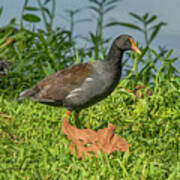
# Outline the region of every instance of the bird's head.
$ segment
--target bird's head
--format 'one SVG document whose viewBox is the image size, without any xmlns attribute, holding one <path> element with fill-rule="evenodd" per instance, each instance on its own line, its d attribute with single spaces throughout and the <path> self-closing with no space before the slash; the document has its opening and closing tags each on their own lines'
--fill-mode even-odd
<svg viewBox="0 0 180 180">
<path fill-rule="evenodd" d="M 133 39 L 130 35 L 120 35 L 120 36 L 116 38 L 114 42 L 116 47 L 121 50 L 123 51 L 130 50 L 131 50 L 139 54 L 141 54 L 140 50 L 138 49 Z"/>
</svg>

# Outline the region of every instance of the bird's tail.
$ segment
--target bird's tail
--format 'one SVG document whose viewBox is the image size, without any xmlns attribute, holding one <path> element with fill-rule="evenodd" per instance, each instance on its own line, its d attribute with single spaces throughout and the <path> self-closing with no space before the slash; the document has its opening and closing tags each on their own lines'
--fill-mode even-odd
<svg viewBox="0 0 180 180">
<path fill-rule="evenodd" d="M 27 89 L 21 92 L 18 97 L 17 100 L 22 100 L 23 98 L 30 97 L 34 95 L 34 88 L 30 89 Z"/>
</svg>

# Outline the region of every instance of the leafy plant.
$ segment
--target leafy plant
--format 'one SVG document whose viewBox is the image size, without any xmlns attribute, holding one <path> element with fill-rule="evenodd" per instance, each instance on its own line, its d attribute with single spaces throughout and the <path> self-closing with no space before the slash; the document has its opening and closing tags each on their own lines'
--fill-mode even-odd
<svg viewBox="0 0 180 180">
<path fill-rule="evenodd" d="M 103 33 L 106 28 L 105 19 L 106 15 L 111 11 L 116 8 L 117 4 L 120 0 L 89 0 L 90 4 L 91 4 L 88 8 L 96 14 L 96 20 L 97 18 L 96 24 L 96 28 L 95 33 L 91 32 L 89 33 L 90 37 L 90 38 L 86 39 L 93 44 L 94 55 L 94 59 L 99 59 L 100 55 L 103 57 L 105 57 L 106 50 L 104 45 L 110 41 L 110 39 L 104 37 Z"/>
<path fill-rule="evenodd" d="M 71 38 L 71 32 L 64 30 L 60 28 L 53 29 L 53 20 L 51 19 L 53 12 L 49 12 L 50 20 L 51 21 L 47 21 L 47 17 L 42 19 L 46 26 L 46 30 L 33 28 L 33 30 L 26 29 L 23 23 L 25 21 L 33 23 L 38 23 L 35 19 L 36 15 L 33 14 L 41 9 L 42 13 L 48 13 L 46 9 L 43 4 L 39 4 L 40 8 L 28 6 L 28 1 L 26 0 L 23 8 L 21 22 L 19 26 L 15 24 L 15 20 L 13 18 L 10 23 L 1 29 L 0 38 L 2 35 L 0 50 L 1 54 L 1 58 L 11 62 L 11 65 L 8 71 L 8 75 L 4 78 L 0 84 L 2 92 L 9 92 L 9 89 L 22 89 L 26 87 L 32 86 L 35 82 L 42 78 L 46 75 L 56 71 L 74 63 L 75 60 L 73 56 L 73 42 Z M 13 40 L 10 44 L 7 44 L 7 40 L 9 42 L 10 39 Z M 25 13 L 31 11 L 31 14 Z"/>
<path fill-rule="evenodd" d="M 141 47 L 142 52 L 141 56 L 134 55 L 133 53 L 127 54 L 126 58 L 123 63 L 123 68 L 127 75 L 126 79 L 121 84 L 124 82 L 128 87 L 130 83 L 135 82 L 131 86 L 133 89 L 139 81 L 146 86 L 149 82 L 154 86 L 152 79 L 155 78 L 159 70 L 156 64 L 160 62 L 160 59 L 164 60 L 168 54 L 168 50 L 160 46 L 158 51 L 152 50 L 150 46 L 152 42 L 157 36 L 163 26 L 167 24 L 162 21 L 157 22 L 158 19 L 156 15 L 150 15 L 147 13 L 141 16 L 131 12 L 130 14 L 137 22 L 136 24 L 127 22 L 119 22 L 117 21 L 106 23 L 106 15 L 116 7 L 119 0 L 113 0 L 109 1 L 105 0 L 90 0 L 90 6 L 87 8 L 95 13 L 97 20 L 95 33 L 91 32 L 89 33 L 89 37 L 83 39 L 89 42 L 90 48 L 77 48 L 76 43 L 76 38 L 80 36 L 74 36 L 74 26 L 78 23 L 90 20 L 88 19 L 80 19 L 76 20 L 75 17 L 82 10 L 81 8 L 73 10 L 65 10 L 69 14 L 70 26 L 70 32 L 61 28 L 54 28 L 53 25 L 56 4 L 55 0 L 49 0 L 42 2 L 38 0 L 38 7 L 33 7 L 29 5 L 29 1 L 26 0 L 22 11 L 22 15 L 19 26 L 13 18 L 7 26 L 2 28 L 2 33 L 0 33 L 1 40 L 0 43 L 1 58 L 10 61 L 12 65 L 8 73 L 8 77 L 3 79 L 3 83 L 0 84 L 1 88 L 3 88 L 3 92 L 10 88 L 32 86 L 37 81 L 48 75 L 72 64 L 87 61 L 87 60 L 92 61 L 101 57 L 104 58 L 106 53 L 106 45 L 110 40 L 110 38 L 104 38 L 103 32 L 107 28 L 114 26 L 124 26 L 138 31 L 143 33 L 146 45 L 145 48 Z M 168 58 L 168 62 L 164 63 L 163 71 L 167 74 L 166 76 L 170 77 L 178 70 L 172 65 L 178 58 Z M 36 24 L 40 21 L 44 21 L 45 29 L 36 29 Z M 27 29 L 27 23 L 33 24 L 33 29 Z M 12 39 L 14 41 L 7 45 L 8 39 Z M 49 5 L 51 5 L 51 10 L 48 9 Z"/>
<path fill-rule="evenodd" d="M 145 13 L 145 14 L 141 16 L 135 13 L 131 12 L 129 13 L 131 17 L 135 18 L 135 19 L 138 23 L 134 24 L 136 23 L 122 22 L 111 22 L 106 25 L 106 27 L 117 26 L 121 26 L 129 28 L 143 33 L 146 45 L 147 46 L 149 47 L 152 42 L 158 34 L 160 30 L 163 26 L 167 25 L 168 24 L 162 21 L 158 22 L 159 23 L 154 24 L 158 17 L 155 15 L 151 15 L 150 17 L 149 13 Z"/>
<path fill-rule="evenodd" d="M 43 3 L 39 0 L 37 0 L 39 7 L 33 7 L 28 5 L 29 1 L 30 0 L 25 0 L 21 15 L 20 26 L 22 28 L 24 27 L 23 22 L 24 21 L 28 22 L 29 23 L 38 23 L 42 20 L 44 23 L 44 24 L 46 31 L 50 33 L 53 29 L 53 23 L 55 14 L 56 0 L 50 0 L 52 1 L 47 0 Z M 50 4 L 51 1 L 51 12 L 46 6 Z M 42 16 L 42 18 L 41 18 L 36 14 L 40 12 Z"/>
<path fill-rule="evenodd" d="M 89 0 L 90 5 L 87 9 L 94 12 L 97 20 L 95 32 L 90 32 L 89 37 L 85 39 L 89 44 L 90 48 L 83 48 L 77 49 L 74 32 L 74 26 L 79 22 L 83 22 L 83 19 L 76 20 L 75 16 L 80 10 L 68 10 L 67 12 L 70 16 L 70 30 L 65 29 L 53 26 L 55 11 L 55 0 L 38 1 L 38 7 L 33 7 L 29 5 L 29 1 L 25 0 L 21 15 L 20 23 L 13 18 L 6 26 L 0 28 L 0 58 L 8 63 L 8 69 L 5 70 L 6 76 L 0 78 L 0 179 L 123 179 L 145 179 L 162 180 L 166 179 L 170 180 L 179 179 L 180 166 L 178 161 L 179 157 L 180 81 L 179 74 L 173 63 L 180 59 L 172 57 L 173 51 L 161 47 L 157 50 L 152 49 L 151 44 L 165 24 L 164 22 L 157 22 L 158 18 L 154 15 L 151 16 L 147 13 L 142 16 L 133 13 L 129 13 L 138 23 L 120 22 L 114 22 L 106 23 L 106 17 L 107 13 L 113 10 L 119 1 L 117 0 Z M 16 102 L 16 98 L 19 92 L 34 85 L 38 81 L 46 76 L 55 72 L 72 64 L 87 61 L 91 61 L 105 55 L 106 49 L 106 44 L 111 39 L 104 37 L 104 29 L 119 25 L 139 31 L 144 35 L 145 43 L 145 48 L 140 47 L 142 53 L 140 56 L 133 53 L 126 54 L 123 64 L 127 75 L 121 82 L 112 95 L 99 103 L 81 112 L 78 125 L 82 128 L 86 128 L 97 129 L 106 127 L 110 123 L 117 125 L 116 134 L 125 138 L 131 145 L 127 153 L 116 152 L 109 156 L 99 153 L 99 157 L 86 158 L 84 161 L 79 161 L 75 155 L 71 157 L 68 147 L 68 140 L 60 131 L 62 125 L 61 120 L 65 111 L 63 108 L 54 108 L 30 101 Z M 37 29 L 36 26 L 40 22 L 44 23 L 44 29 Z M 70 115 L 69 120 L 72 124 L 76 124 Z M 0 14 L 2 19 L 3 7 L 0 7 Z"/>
<path fill-rule="evenodd" d="M 145 14 L 141 16 L 135 13 L 129 12 L 130 16 L 134 18 L 137 22 L 135 25 L 135 23 L 123 22 L 111 22 L 106 25 L 107 27 L 116 26 L 121 26 L 125 27 L 141 32 L 144 36 L 145 44 L 145 48 L 141 48 L 142 52 L 142 55 L 140 56 L 137 64 L 140 68 L 138 71 L 136 68 L 136 74 L 133 74 L 133 78 L 135 78 L 137 82 L 138 81 L 142 80 L 143 84 L 146 84 L 148 83 L 153 79 L 151 78 L 156 76 L 156 72 L 158 72 L 157 64 L 160 60 L 165 58 L 166 59 L 165 55 L 169 52 L 166 49 L 159 47 L 159 52 L 156 53 L 156 55 L 155 54 L 156 50 L 151 50 L 150 46 L 152 42 L 157 36 L 163 26 L 167 25 L 168 24 L 162 21 L 158 22 L 157 21 L 158 17 L 155 15 L 149 15 L 149 13 L 145 13 Z M 127 68 L 126 70 L 128 74 L 130 72 L 129 68 Z M 178 59 L 177 58 L 173 58 L 173 62 L 174 62 Z M 174 70 L 173 72 L 174 72 L 178 71 L 173 68 L 170 68 Z M 157 55 L 158 53 L 159 55 L 158 57 Z"/>
</svg>

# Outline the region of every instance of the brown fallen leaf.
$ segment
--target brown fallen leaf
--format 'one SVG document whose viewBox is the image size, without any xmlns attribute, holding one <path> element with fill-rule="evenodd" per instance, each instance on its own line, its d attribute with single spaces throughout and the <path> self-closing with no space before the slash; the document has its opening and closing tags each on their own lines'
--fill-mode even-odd
<svg viewBox="0 0 180 180">
<path fill-rule="evenodd" d="M 98 155 L 99 150 L 103 153 L 111 154 L 111 153 L 119 150 L 122 152 L 126 152 L 130 144 L 128 144 L 125 140 L 114 133 L 114 131 L 116 128 L 113 124 L 109 124 L 107 128 L 101 129 L 100 129 L 96 132 L 90 129 L 79 129 L 71 125 L 70 124 L 66 118 L 65 117 L 62 125 L 62 129 L 63 133 L 67 135 L 68 139 L 70 140 L 70 144 L 69 148 L 72 154 L 74 153 L 74 146 L 76 146 L 76 152 L 78 159 L 82 159 L 83 157 L 83 153 L 86 157 L 86 155 L 92 156 L 92 151 L 97 158 Z"/>
</svg>

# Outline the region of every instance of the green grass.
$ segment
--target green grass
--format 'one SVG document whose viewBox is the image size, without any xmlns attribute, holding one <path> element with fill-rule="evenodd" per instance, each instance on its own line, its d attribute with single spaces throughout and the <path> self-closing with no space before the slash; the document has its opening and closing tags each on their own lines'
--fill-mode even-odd
<svg viewBox="0 0 180 180">
<path fill-rule="evenodd" d="M 110 96 L 96 105 L 82 111 L 79 118 L 81 128 L 90 128 L 94 129 L 107 127 L 108 123 L 112 123 L 117 126 L 116 133 L 120 136 L 125 138 L 127 142 L 131 144 L 128 152 L 124 153 L 120 152 L 116 152 L 108 156 L 100 153 L 98 158 L 93 157 L 82 160 L 78 160 L 74 154 L 72 156 L 68 148 L 69 142 L 67 138 L 61 131 L 62 121 L 62 117 L 65 113 L 65 109 L 52 107 L 26 100 L 21 103 L 12 98 L 1 96 L 0 101 L 0 112 L 8 115 L 10 117 L 0 116 L 0 179 L 44 179 L 49 179 L 53 180 L 58 179 L 90 179 L 94 180 L 103 179 L 144 180 L 149 179 L 156 180 L 176 180 L 180 179 L 180 162 L 178 162 L 179 145 L 178 142 L 180 115 L 180 105 L 179 86 L 172 88 L 169 84 L 164 84 L 159 90 L 156 95 L 146 96 L 143 98 L 137 98 L 131 93 L 124 92 L 119 88 Z M 75 124 L 72 114 L 69 119 L 71 124 Z M 167 86 L 168 88 L 163 92 L 163 88 Z"/>
<path fill-rule="evenodd" d="M 180 59 L 171 57 L 173 50 L 168 50 L 160 46 L 156 52 L 151 47 L 152 42 L 166 23 L 159 21 L 157 16 L 147 13 L 140 15 L 130 12 L 130 16 L 136 19 L 136 24 L 126 22 L 112 21 L 106 24 L 106 14 L 117 6 L 118 0 L 94 0 L 89 1 L 90 5 L 90 10 L 95 12 L 96 18 L 91 20 L 96 20 L 96 29 L 90 31 L 84 42 L 89 44 L 86 49 L 83 47 L 77 50 L 76 39 L 73 35 L 74 25 L 85 20 L 84 18 L 74 22 L 74 17 L 82 9 L 72 10 L 68 10 L 70 17 L 71 27 L 69 32 L 60 25 L 60 28 L 53 28 L 53 22 L 55 11 L 55 0 L 46 1 L 44 4 L 39 0 L 37 8 L 29 5 L 30 0 L 26 0 L 23 7 L 19 24 L 14 18 L 5 26 L 1 28 L 0 35 L 0 58 L 9 62 L 9 68 L 0 73 L 8 75 L 0 78 L 0 180 L 22 179 L 27 180 L 42 180 L 47 179 L 51 180 L 64 179 L 96 180 L 100 179 L 105 180 L 180 180 L 179 144 L 180 120 L 180 79 L 177 74 L 177 68 L 172 64 Z M 131 145 L 128 152 L 124 153 L 120 152 L 116 152 L 108 156 L 100 153 L 98 158 L 93 157 L 82 160 L 78 160 L 74 154 L 72 156 L 68 148 L 69 142 L 66 136 L 61 132 L 62 122 L 62 118 L 66 110 L 62 108 L 51 107 L 26 100 L 22 102 L 17 102 L 15 98 L 21 90 L 31 87 L 39 80 L 55 71 L 62 69 L 72 64 L 86 61 L 87 58 L 91 59 L 98 59 L 106 54 L 106 43 L 110 42 L 111 38 L 104 38 L 104 29 L 119 25 L 141 32 L 144 37 L 145 47 L 141 47 L 142 55 L 138 56 L 132 53 L 127 56 L 123 63 L 124 64 L 123 71 L 127 76 L 125 80 L 121 82 L 119 86 L 113 94 L 96 105 L 82 111 L 79 118 L 79 128 L 87 128 L 96 129 L 107 127 L 108 123 L 112 123 L 117 126 L 116 133 L 127 140 Z M 122 90 L 120 86 L 133 90 L 137 84 L 147 86 L 140 90 L 146 95 L 145 91 L 151 91 L 152 95 L 138 98 L 132 93 Z M 40 22 L 45 24 L 45 29 L 37 29 L 34 23 Z M 72 114 L 69 119 L 70 123 L 75 125 Z M 133 67 L 125 63 L 131 60 Z M 35 12 L 40 9 L 42 17 Z M 0 17 L 4 8 L 0 6 Z M 161 66 L 159 69 L 156 65 L 157 61 Z M 7 43 L 10 39 L 14 41 L 7 45 Z"/>
</svg>

